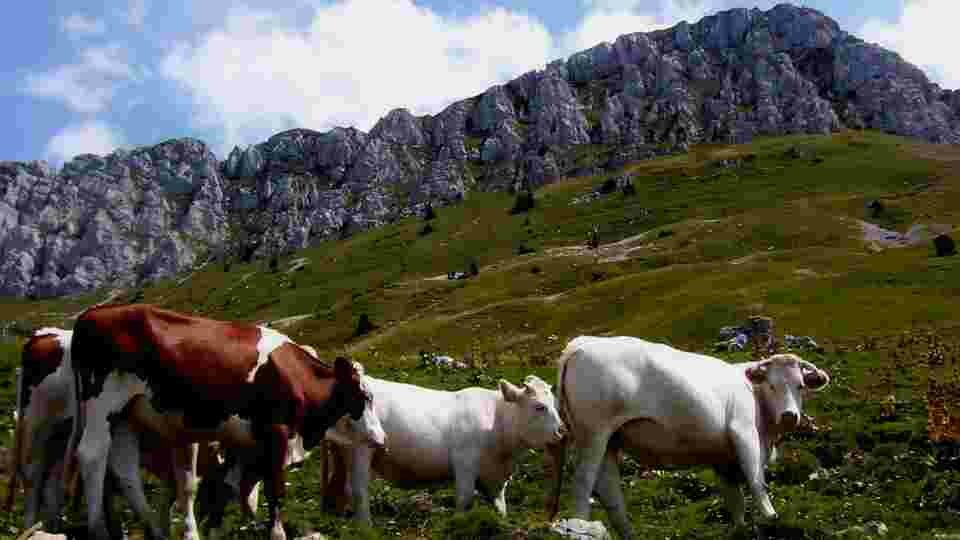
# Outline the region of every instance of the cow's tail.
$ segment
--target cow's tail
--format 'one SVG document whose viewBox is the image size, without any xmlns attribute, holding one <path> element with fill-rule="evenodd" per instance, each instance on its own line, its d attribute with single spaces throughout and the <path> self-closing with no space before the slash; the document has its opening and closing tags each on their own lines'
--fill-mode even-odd
<svg viewBox="0 0 960 540">
<path fill-rule="evenodd" d="M 9 514 L 12 510 L 18 481 L 22 473 L 22 463 L 21 454 L 23 434 L 24 412 L 22 407 L 24 376 L 22 367 L 16 369 L 16 399 L 14 411 L 15 429 L 13 454 L 11 456 L 11 473 L 7 491 L 7 496 L 4 503 L 4 510 Z"/>
<path fill-rule="evenodd" d="M 552 462 L 552 467 L 554 479 L 554 489 L 547 500 L 547 508 L 548 520 L 552 521 L 559 512 L 559 501 L 562 490 L 563 473 L 566 461 L 566 450 L 573 433 L 572 414 L 566 394 L 565 381 L 567 368 L 572 357 L 578 349 L 571 341 L 564 350 L 558 360 L 559 373 L 556 392 L 557 400 L 557 409 L 561 419 L 565 425 L 567 434 L 564 439 L 553 445 L 548 445 L 546 451 L 548 462 Z"/>
</svg>

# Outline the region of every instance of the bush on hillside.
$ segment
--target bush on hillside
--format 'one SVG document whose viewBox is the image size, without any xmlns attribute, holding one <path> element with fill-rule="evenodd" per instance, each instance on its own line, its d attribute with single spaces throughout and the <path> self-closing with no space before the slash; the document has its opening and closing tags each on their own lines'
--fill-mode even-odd
<svg viewBox="0 0 960 540">
<path fill-rule="evenodd" d="M 423 218 L 425 221 L 429 221 L 435 218 L 436 215 L 431 203 L 427 202 L 425 207 L 423 211 Z"/>
<path fill-rule="evenodd" d="M 515 251 L 517 255 L 523 255 L 527 254 L 536 253 L 536 249 L 529 246 L 522 242 L 516 249 Z"/>
<path fill-rule="evenodd" d="M 525 190 L 518 193 L 515 200 L 514 206 L 511 208 L 510 213 L 512 215 L 523 213 L 535 208 L 535 199 L 532 191 Z"/>
<path fill-rule="evenodd" d="M 375 327 L 366 313 L 362 313 L 358 320 L 356 329 L 354 335 L 357 337 L 365 335 L 369 333 L 375 329 Z"/>
</svg>

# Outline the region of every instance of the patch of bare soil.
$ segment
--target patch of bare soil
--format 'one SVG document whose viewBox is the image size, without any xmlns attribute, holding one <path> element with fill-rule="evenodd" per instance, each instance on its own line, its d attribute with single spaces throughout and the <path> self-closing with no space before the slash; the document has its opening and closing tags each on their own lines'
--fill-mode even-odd
<svg viewBox="0 0 960 540">
<path fill-rule="evenodd" d="M 308 319 L 316 315 L 312 313 L 304 314 L 287 317 L 275 320 L 269 323 L 269 327 L 276 329 L 285 329 L 295 325 L 300 322 Z"/>
<path fill-rule="evenodd" d="M 890 248 L 898 248 L 919 245 L 930 241 L 934 236 L 951 231 L 953 227 L 949 225 L 939 224 L 915 224 L 905 233 L 890 230 L 861 220 L 857 220 L 863 232 L 863 239 L 872 249 L 879 250 Z"/>
</svg>

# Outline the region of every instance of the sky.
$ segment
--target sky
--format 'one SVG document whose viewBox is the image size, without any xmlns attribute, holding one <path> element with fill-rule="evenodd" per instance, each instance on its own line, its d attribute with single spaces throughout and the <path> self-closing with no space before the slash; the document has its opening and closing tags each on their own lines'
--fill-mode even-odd
<svg viewBox="0 0 960 540">
<path fill-rule="evenodd" d="M 323 131 L 336 126 L 353 126 L 366 132 L 391 109 L 404 106 L 416 114 L 435 114 L 446 106 L 570 54 L 627 33 L 668 27 L 683 20 L 693 23 L 705 15 L 730 7 L 771 8 L 780 1 L 764 0 L 39 0 L 6 5 L 6 23 L 0 42 L 0 115 L 8 119 L 0 133 L 0 160 L 46 160 L 56 166 L 81 153 L 107 154 L 116 149 L 156 144 L 171 138 L 189 136 L 204 140 L 222 160 L 233 146 L 257 143 L 282 130 L 301 127 Z M 814 8 L 837 20 L 843 29 L 898 52 L 946 88 L 960 88 L 960 57 L 942 43 L 960 17 L 960 0 L 797 0 L 793 3 Z"/>
</svg>

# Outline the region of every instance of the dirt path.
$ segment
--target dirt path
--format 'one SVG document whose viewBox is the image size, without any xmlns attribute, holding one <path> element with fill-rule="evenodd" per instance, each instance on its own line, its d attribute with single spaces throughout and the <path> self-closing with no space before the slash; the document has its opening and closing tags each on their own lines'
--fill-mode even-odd
<svg viewBox="0 0 960 540">
<path fill-rule="evenodd" d="M 863 232 L 863 240 L 869 244 L 875 245 L 879 248 L 898 248 L 919 245 L 929 241 L 938 234 L 949 232 L 954 228 L 950 225 L 940 224 L 914 224 L 905 234 L 890 230 L 861 220 L 857 220 Z"/>
</svg>

